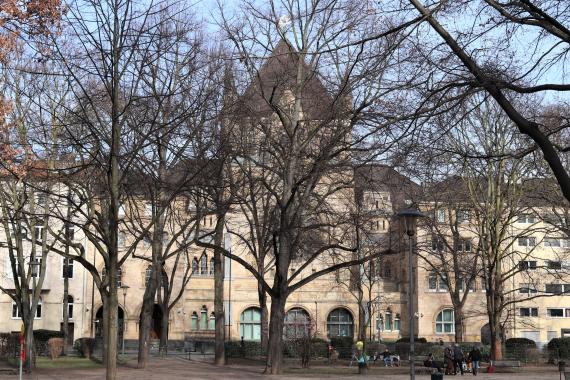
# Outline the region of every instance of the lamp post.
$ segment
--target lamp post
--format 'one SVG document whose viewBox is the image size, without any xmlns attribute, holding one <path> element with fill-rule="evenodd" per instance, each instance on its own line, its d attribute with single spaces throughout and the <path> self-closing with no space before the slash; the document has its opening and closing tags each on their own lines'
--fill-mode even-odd
<svg viewBox="0 0 570 380">
<path fill-rule="evenodd" d="M 415 353 L 414 341 L 415 325 L 415 319 L 413 303 L 414 301 L 414 288 L 413 265 L 413 261 L 412 257 L 413 253 L 413 237 L 416 232 L 417 219 L 425 216 L 417 208 L 409 208 L 401 211 L 396 215 L 401 219 L 403 228 L 408 238 L 409 247 L 408 262 L 409 279 L 408 300 L 408 310 L 410 342 L 409 358 L 410 366 L 410 379 L 415 380 L 415 365 L 414 361 Z"/>
<path fill-rule="evenodd" d="M 129 286 L 123 284 L 121 287 L 123 294 L 123 309 L 124 307 L 123 314 L 123 321 L 122 330 L 123 328 L 122 335 L 122 354 L 124 357 L 125 353 L 125 330 L 126 311 L 125 313 L 126 307 L 126 295 L 129 288 Z"/>
</svg>

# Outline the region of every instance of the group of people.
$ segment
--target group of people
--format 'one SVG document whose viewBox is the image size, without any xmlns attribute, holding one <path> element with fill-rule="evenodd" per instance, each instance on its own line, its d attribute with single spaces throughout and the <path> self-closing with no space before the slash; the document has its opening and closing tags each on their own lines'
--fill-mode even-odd
<svg viewBox="0 0 570 380">
<path fill-rule="evenodd" d="M 481 358 L 481 353 L 478 347 L 474 346 L 469 353 L 465 354 L 459 345 L 455 344 L 451 345 L 448 345 L 444 350 L 445 370 L 445 375 L 455 375 L 459 373 L 463 376 L 465 372 L 471 372 L 476 376 L 479 370 L 479 365 Z M 426 360 L 426 366 L 429 361 L 429 366 L 433 368 L 437 368 L 438 372 L 441 372 L 441 369 L 444 365 L 440 362 L 435 361 L 431 352 Z"/>
</svg>

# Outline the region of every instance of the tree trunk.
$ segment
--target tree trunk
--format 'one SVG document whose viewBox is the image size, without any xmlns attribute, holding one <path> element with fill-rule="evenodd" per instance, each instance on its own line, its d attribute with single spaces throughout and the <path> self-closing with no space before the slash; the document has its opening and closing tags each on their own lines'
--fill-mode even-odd
<svg viewBox="0 0 570 380">
<path fill-rule="evenodd" d="M 286 297 L 287 299 L 286 293 L 279 293 L 277 297 L 272 298 L 269 328 L 269 336 L 266 367 L 265 372 L 271 374 L 281 374 L 282 369 L 283 349 L 283 334 Z"/>
<path fill-rule="evenodd" d="M 115 256 L 110 258 L 109 263 L 109 269 L 108 273 L 109 279 L 109 289 L 107 307 L 105 310 L 105 317 L 109 323 L 107 329 L 108 335 L 107 348 L 104 354 L 106 362 L 106 380 L 115 380 L 117 372 L 117 356 L 118 334 L 118 310 L 117 287 L 117 282 L 118 264 Z"/>
<path fill-rule="evenodd" d="M 489 323 L 491 336 L 491 349 L 490 351 L 491 359 L 495 361 L 503 359 L 502 350 L 502 345 L 501 330 L 499 321 L 498 319 L 494 321 Z"/>
<path fill-rule="evenodd" d="M 162 355 L 167 353 L 168 343 L 168 338 L 169 318 L 169 314 L 170 310 L 168 306 L 162 305 L 161 333 L 160 336 L 160 347 L 161 351 L 160 354 Z"/>
<path fill-rule="evenodd" d="M 68 305 L 69 283 L 68 274 L 67 272 L 68 268 L 64 266 L 64 282 L 63 305 L 63 337 L 64 341 L 63 346 L 63 355 L 66 355 L 68 350 L 67 349 L 69 333 L 69 324 Z"/>
<path fill-rule="evenodd" d="M 455 341 L 458 342 L 463 342 L 463 321 L 464 317 L 462 307 L 463 306 L 455 305 L 454 314 L 455 336 Z"/>
<path fill-rule="evenodd" d="M 34 348 L 33 327 L 33 316 L 23 321 L 24 325 L 25 345 L 26 354 L 26 358 L 25 362 L 23 366 L 28 371 L 26 372 L 31 373 L 34 367 L 35 360 L 34 359 L 35 352 Z"/>
<path fill-rule="evenodd" d="M 365 310 L 362 304 L 362 299 L 359 300 L 358 326 L 358 340 L 365 342 L 366 340 L 366 325 L 365 314 Z"/>
<path fill-rule="evenodd" d="M 146 368 L 149 359 L 150 341 L 150 333 L 152 322 L 153 312 L 157 286 L 157 275 L 158 271 L 156 262 L 153 262 L 151 272 L 151 276 L 147 285 L 143 297 L 143 302 L 139 318 L 140 321 L 138 343 L 138 359 L 137 368 L 141 369 Z"/>
<path fill-rule="evenodd" d="M 214 287 L 215 291 L 214 298 L 215 330 L 215 358 L 214 363 L 217 365 L 226 365 L 225 350 L 225 327 L 224 304 L 224 273 L 222 265 L 222 252 L 218 249 L 214 249 Z M 215 245 L 218 247 L 222 247 L 224 240 L 223 230 L 224 226 L 224 214 L 218 214 L 217 219 L 215 235 Z"/>
<path fill-rule="evenodd" d="M 103 326 L 102 333 L 103 338 L 102 345 L 103 345 L 102 350 L 102 363 L 105 367 L 107 363 L 107 359 L 106 352 L 108 351 L 109 343 L 109 329 L 108 310 L 107 312 L 109 302 L 107 294 L 100 291 L 101 295 L 101 299 L 103 304 L 103 318 L 102 322 Z"/>
<path fill-rule="evenodd" d="M 259 304 L 261 311 L 261 322 L 260 320 L 261 326 L 261 348 L 262 352 L 267 352 L 268 345 L 269 325 L 268 323 L 269 319 L 269 311 L 267 307 L 267 294 L 263 289 L 262 285 L 258 283 L 258 292 Z"/>
</svg>

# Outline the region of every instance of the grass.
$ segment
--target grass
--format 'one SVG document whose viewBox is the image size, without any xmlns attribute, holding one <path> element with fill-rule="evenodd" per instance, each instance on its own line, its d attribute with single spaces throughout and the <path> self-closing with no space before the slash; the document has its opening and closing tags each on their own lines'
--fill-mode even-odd
<svg viewBox="0 0 570 380">
<path fill-rule="evenodd" d="M 36 362 L 37 368 L 51 369 L 68 368 L 98 368 L 102 367 L 101 364 L 95 362 L 89 359 L 85 358 L 66 356 L 53 360 L 45 357 L 39 357 Z"/>
</svg>

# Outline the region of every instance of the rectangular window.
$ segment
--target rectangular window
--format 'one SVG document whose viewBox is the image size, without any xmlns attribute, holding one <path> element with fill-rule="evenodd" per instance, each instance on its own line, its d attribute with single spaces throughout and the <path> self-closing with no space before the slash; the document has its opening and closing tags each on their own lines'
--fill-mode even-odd
<svg viewBox="0 0 570 380">
<path fill-rule="evenodd" d="M 563 285 L 561 284 L 546 284 L 545 287 L 545 293 L 554 294 L 562 294 L 563 290 Z"/>
<path fill-rule="evenodd" d="M 550 269 L 554 270 L 558 270 L 562 269 L 562 262 L 560 261 L 554 261 L 548 260 L 547 263 L 547 268 Z"/>
<path fill-rule="evenodd" d="M 519 315 L 522 317 L 538 317 L 538 308 L 534 307 L 527 307 L 523 308 L 520 308 L 519 311 Z"/>
<path fill-rule="evenodd" d="M 42 243 L 42 240 L 44 228 L 43 221 L 39 220 L 40 221 L 37 221 L 35 226 L 34 229 L 34 239 L 40 243 Z"/>
<path fill-rule="evenodd" d="M 520 223 L 527 223 L 531 224 L 536 222 L 536 219 L 534 215 L 530 214 L 520 214 L 517 219 L 517 222 Z"/>
<path fill-rule="evenodd" d="M 63 278 L 73 279 L 73 260 L 68 258 L 64 258 L 63 260 L 62 277 Z"/>
<path fill-rule="evenodd" d="M 429 290 L 437 290 L 437 277 L 436 273 L 432 272 L 429 274 L 428 281 L 428 286 Z"/>
<path fill-rule="evenodd" d="M 524 237 L 524 236 L 518 238 L 518 245 L 522 247 L 533 247 L 536 245 L 536 241 L 535 237 Z"/>
<path fill-rule="evenodd" d="M 468 239 L 458 239 L 456 243 L 456 251 L 461 252 L 471 252 L 472 246 L 471 241 Z"/>
<path fill-rule="evenodd" d="M 533 284 L 527 283 L 523 283 L 519 284 L 519 293 L 522 294 L 535 294 L 537 293 L 537 289 L 535 288 Z"/>
<path fill-rule="evenodd" d="M 561 245 L 560 239 L 558 238 L 549 237 L 545 237 L 544 242 L 544 246 L 547 247 L 560 247 Z"/>
<path fill-rule="evenodd" d="M 69 223 L 66 223 L 65 226 L 65 236 L 67 240 L 72 241 L 74 240 L 75 228 L 75 226 Z"/>
<path fill-rule="evenodd" d="M 537 268 L 537 261 L 520 261 L 519 264 L 519 269 L 522 270 L 536 270 Z"/>
<path fill-rule="evenodd" d="M 547 316 L 553 318 L 560 318 L 564 317 L 564 309 L 562 308 L 551 308 L 547 309 Z"/>
<path fill-rule="evenodd" d="M 432 249 L 433 251 L 442 252 L 445 250 L 445 246 L 444 242 L 443 237 L 436 235 L 432 235 Z"/>
<path fill-rule="evenodd" d="M 436 210 L 436 221 L 439 223 L 444 223 L 446 220 L 446 214 L 444 209 L 440 209 Z"/>
<path fill-rule="evenodd" d="M 458 210 L 457 213 L 457 218 L 459 223 L 468 223 L 470 220 L 471 219 L 470 210 L 466 209 L 462 210 Z"/>
<path fill-rule="evenodd" d="M 448 291 L 448 279 L 446 275 L 442 275 L 439 279 L 438 284 L 439 285 L 438 288 L 439 291 Z"/>
<path fill-rule="evenodd" d="M 146 203 L 145 204 L 145 215 L 148 216 L 152 216 L 152 203 L 148 202 Z"/>
</svg>

